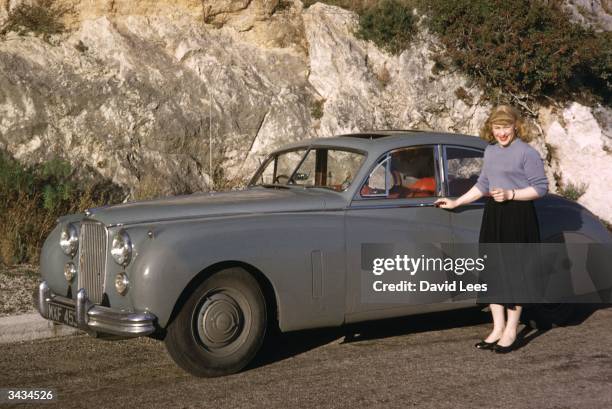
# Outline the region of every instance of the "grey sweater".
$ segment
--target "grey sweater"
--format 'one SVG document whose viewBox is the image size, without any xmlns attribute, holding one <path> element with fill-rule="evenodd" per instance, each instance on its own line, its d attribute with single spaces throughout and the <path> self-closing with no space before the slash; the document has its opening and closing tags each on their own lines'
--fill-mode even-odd
<svg viewBox="0 0 612 409">
<path fill-rule="evenodd" d="M 503 147 L 496 143 L 488 146 L 485 150 L 483 167 L 475 186 L 486 196 L 492 188 L 513 189 L 520 189 L 531 186 L 535 189 L 540 197 L 544 196 L 548 190 L 548 181 L 545 174 L 543 161 L 538 152 L 528 144 L 516 137 L 509 146 Z"/>
</svg>

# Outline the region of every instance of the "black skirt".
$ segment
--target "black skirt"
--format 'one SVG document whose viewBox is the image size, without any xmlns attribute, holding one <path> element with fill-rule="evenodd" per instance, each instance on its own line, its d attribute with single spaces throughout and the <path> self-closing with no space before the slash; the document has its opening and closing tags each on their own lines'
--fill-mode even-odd
<svg viewBox="0 0 612 409">
<path fill-rule="evenodd" d="M 524 301 L 517 302 L 516 300 L 525 300 L 528 292 L 534 289 L 536 285 L 531 282 L 533 277 L 528 277 L 529 271 L 533 272 L 533 268 L 526 269 L 521 254 L 521 243 L 540 243 L 540 235 L 537 215 L 533 201 L 518 201 L 512 200 L 501 202 L 497 202 L 490 196 L 485 205 L 480 232 L 479 241 L 489 251 L 494 251 L 496 265 L 482 271 L 479 282 L 488 284 L 489 290 L 486 295 L 478 300 L 479 302 L 498 303 L 510 308 L 524 303 Z M 494 246 L 487 246 L 486 243 L 517 243 L 512 245 Z"/>
</svg>

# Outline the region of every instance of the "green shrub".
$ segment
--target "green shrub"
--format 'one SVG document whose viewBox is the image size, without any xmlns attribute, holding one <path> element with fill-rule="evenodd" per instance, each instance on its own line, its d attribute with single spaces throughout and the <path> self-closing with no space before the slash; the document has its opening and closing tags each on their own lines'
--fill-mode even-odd
<svg viewBox="0 0 612 409">
<path fill-rule="evenodd" d="M 107 180 L 82 181 L 76 178 L 73 170 L 69 163 L 58 159 L 54 159 L 40 165 L 25 167 L 0 150 L 0 232 L 0 263 L 9 265 L 27 262 L 37 264 L 39 252 L 45 238 L 55 226 L 57 218 L 65 214 L 81 212 L 88 208 L 119 202 L 123 199 L 123 191 Z"/>
<path fill-rule="evenodd" d="M 66 29 L 61 20 L 64 15 L 70 11 L 68 8 L 58 5 L 55 0 L 37 0 L 30 4 L 26 2 L 21 3 L 9 11 L 7 19 L 1 30 L 2 35 L 13 30 L 21 35 L 30 32 L 40 35 L 46 39 L 51 35 L 61 33 Z"/>
<path fill-rule="evenodd" d="M 566 13 L 557 2 L 545 2 L 538 0 L 518 0 L 510 2 L 506 0 L 438 0 L 423 3 L 422 9 L 426 11 L 429 27 L 439 35 L 447 50 L 448 55 L 456 65 L 478 80 L 481 86 L 487 88 L 496 87 L 512 93 L 527 93 L 533 96 L 545 95 L 563 97 L 586 89 L 599 96 L 609 103 L 611 79 L 612 37 L 610 33 L 597 33 L 570 22 Z"/>
<path fill-rule="evenodd" d="M 393 54 L 399 54 L 405 49 L 416 31 L 416 25 L 411 10 L 406 4 L 396 0 L 382 0 L 372 7 L 365 9 L 361 11 L 359 20 L 360 24 L 357 36 L 363 39 L 372 41 L 380 48 L 384 49 Z"/>
<path fill-rule="evenodd" d="M 311 116 L 315 119 L 317 120 L 322 118 L 324 114 L 324 105 L 326 101 L 323 99 L 321 100 L 317 100 L 312 102 L 311 105 Z"/>
<path fill-rule="evenodd" d="M 432 70 L 434 74 L 446 68 L 446 59 L 478 82 L 492 100 L 509 99 L 509 92 L 519 97 L 523 94 L 536 98 L 553 97 L 559 99 L 590 99 L 594 97 L 609 106 L 612 93 L 612 32 L 596 32 L 571 22 L 560 1 L 530 0 L 382 0 L 323 0 L 322 2 L 354 11 L 360 15 L 359 37 L 374 41 L 378 46 L 394 53 L 401 52 L 409 42 L 415 30 L 414 18 L 409 10 L 414 7 L 427 16 L 426 24 L 430 30 L 438 35 L 447 50 L 441 55 L 433 55 L 436 64 Z M 303 4 L 307 7 L 317 1 L 305 0 Z"/>
<path fill-rule="evenodd" d="M 586 183 L 574 184 L 570 182 L 565 185 L 559 188 L 559 194 L 564 197 L 568 199 L 573 201 L 577 201 L 586 191 L 588 187 Z"/>
</svg>

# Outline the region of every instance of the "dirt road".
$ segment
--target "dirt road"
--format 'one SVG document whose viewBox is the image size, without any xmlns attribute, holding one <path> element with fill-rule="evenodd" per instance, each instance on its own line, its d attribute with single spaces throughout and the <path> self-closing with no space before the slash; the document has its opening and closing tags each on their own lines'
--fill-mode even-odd
<svg viewBox="0 0 612 409">
<path fill-rule="evenodd" d="M 543 332 L 532 330 L 525 333 L 526 345 L 513 353 L 502 355 L 474 349 L 473 344 L 489 330 L 489 314 L 475 310 L 439 313 L 369 324 L 350 329 L 356 336 L 345 336 L 345 330 L 308 331 L 284 335 L 275 345 L 270 345 L 257 364 L 243 372 L 229 377 L 210 379 L 193 378 L 178 369 L 166 354 L 163 343 L 154 340 L 104 341 L 81 335 L 59 339 L 30 342 L 0 346 L 0 388 L 17 387 L 47 387 L 55 390 L 59 400 L 43 407 L 78 408 L 82 407 L 223 408 L 295 407 L 340 408 L 381 407 L 454 408 L 612 408 L 612 308 L 584 311 L 572 325 Z"/>
</svg>

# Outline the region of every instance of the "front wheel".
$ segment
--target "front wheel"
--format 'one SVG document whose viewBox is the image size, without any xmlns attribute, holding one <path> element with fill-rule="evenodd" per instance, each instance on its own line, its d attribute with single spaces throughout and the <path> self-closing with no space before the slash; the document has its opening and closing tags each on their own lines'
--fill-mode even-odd
<svg viewBox="0 0 612 409">
<path fill-rule="evenodd" d="M 255 278 L 241 268 L 229 268 L 216 273 L 200 284 L 187 300 L 174 320 L 168 327 L 165 342 L 168 353 L 179 367 L 195 376 L 208 377 L 222 376 L 240 371 L 252 360 L 262 345 L 265 336 L 267 320 L 265 299 Z"/>
</svg>

